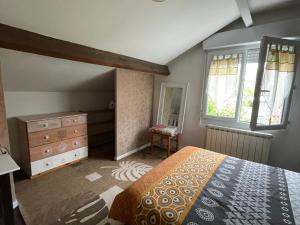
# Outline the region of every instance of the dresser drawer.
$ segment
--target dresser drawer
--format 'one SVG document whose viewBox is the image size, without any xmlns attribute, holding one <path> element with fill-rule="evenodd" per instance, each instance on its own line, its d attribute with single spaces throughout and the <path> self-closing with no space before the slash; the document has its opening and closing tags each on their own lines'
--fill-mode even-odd
<svg viewBox="0 0 300 225">
<path fill-rule="evenodd" d="M 84 116 L 78 116 L 68 117 L 62 118 L 62 126 L 65 127 L 74 126 L 84 124 L 88 123 L 87 122 L 87 118 L 84 114 Z"/>
<path fill-rule="evenodd" d="M 60 141 L 63 136 L 66 136 L 66 130 L 62 129 L 57 129 L 53 130 L 43 131 L 31 133 L 28 134 L 29 143 L 29 147 L 31 148 L 34 147 L 51 143 Z"/>
<path fill-rule="evenodd" d="M 82 125 L 71 127 L 57 129 L 45 131 L 36 132 L 28 134 L 29 142 L 29 146 L 30 148 L 34 147 L 48 144 L 56 142 L 63 140 L 74 138 L 74 137 L 85 136 L 87 135 L 87 125 L 85 124 L 83 125 Z"/>
<path fill-rule="evenodd" d="M 30 149 L 30 159 L 31 161 L 35 161 L 52 156 L 55 154 L 55 148 L 56 148 L 55 144 L 49 144 L 51 145 L 47 145 L 35 147 Z"/>
<path fill-rule="evenodd" d="M 53 159 L 51 158 L 47 158 L 49 159 L 44 160 L 42 164 L 42 168 L 43 170 L 47 170 L 51 169 L 55 166 L 54 163 Z"/>
<path fill-rule="evenodd" d="M 75 149 L 87 146 L 87 136 L 80 136 L 82 137 L 77 137 L 75 138 L 62 141 L 45 145 L 30 148 L 30 159 L 32 162 L 35 161 L 59 154 Z"/>
<path fill-rule="evenodd" d="M 69 145 L 71 149 L 75 149 L 85 147 L 88 145 L 88 140 L 87 136 L 81 136 L 83 137 L 79 137 L 68 140 L 69 143 L 70 141 Z"/>
<path fill-rule="evenodd" d="M 49 120 L 45 120 L 29 122 L 27 124 L 27 129 L 29 133 L 33 132 L 49 130 L 50 129 L 60 128 L 61 126 L 61 119 L 47 119 Z"/>
<path fill-rule="evenodd" d="M 49 158 L 37 161 L 31 163 L 31 175 L 33 176 L 46 171 L 54 168 L 55 167 L 55 163 L 52 157 L 50 158 Z"/>
<path fill-rule="evenodd" d="M 87 125 L 85 124 L 83 125 L 82 125 L 71 127 L 65 128 L 66 130 L 66 137 L 63 139 L 67 139 L 76 137 L 83 136 L 87 135 Z"/>
<path fill-rule="evenodd" d="M 55 168 L 62 165 L 69 163 L 73 160 L 73 154 L 71 150 L 70 152 L 68 152 L 57 155 L 44 159 L 39 160 L 37 161 L 31 162 L 31 174 L 32 176 L 37 175 L 39 174 Z"/>
<path fill-rule="evenodd" d="M 86 147 L 81 147 L 83 148 L 76 149 L 72 151 L 73 155 L 73 160 L 77 160 L 88 157 L 88 148 Z"/>
<path fill-rule="evenodd" d="M 70 151 L 60 154 L 44 159 L 39 160 L 32 162 L 31 163 L 31 176 L 34 176 L 47 171 L 66 164 L 70 163 L 75 160 L 78 160 L 84 158 L 88 156 L 88 147 L 85 147 L 81 148 Z"/>
</svg>

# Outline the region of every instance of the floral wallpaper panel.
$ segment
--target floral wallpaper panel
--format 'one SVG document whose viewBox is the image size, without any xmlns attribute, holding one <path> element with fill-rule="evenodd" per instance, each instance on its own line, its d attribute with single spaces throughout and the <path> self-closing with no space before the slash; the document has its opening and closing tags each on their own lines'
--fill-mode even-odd
<svg viewBox="0 0 300 225">
<path fill-rule="evenodd" d="M 153 99 L 154 77 L 152 74 L 129 70 L 123 69 L 117 69 L 116 73 L 116 142 L 117 156 L 120 156 L 130 151 L 149 143 L 149 129 L 152 123 L 152 109 Z"/>
</svg>

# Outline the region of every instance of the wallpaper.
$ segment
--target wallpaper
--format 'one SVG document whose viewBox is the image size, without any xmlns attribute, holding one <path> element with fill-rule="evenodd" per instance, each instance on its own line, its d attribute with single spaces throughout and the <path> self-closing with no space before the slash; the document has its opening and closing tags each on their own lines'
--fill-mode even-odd
<svg viewBox="0 0 300 225">
<path fill-rule="evenodd" d="M 116 146 L 117 157 L 142 146 L 149 143 L 149 129 L 152 123 L 152 112 L 153 96 L 154 76 L 151 74 L 135 71 L 123 69 L 117 69 L 116 72 Z"/>
</svg>

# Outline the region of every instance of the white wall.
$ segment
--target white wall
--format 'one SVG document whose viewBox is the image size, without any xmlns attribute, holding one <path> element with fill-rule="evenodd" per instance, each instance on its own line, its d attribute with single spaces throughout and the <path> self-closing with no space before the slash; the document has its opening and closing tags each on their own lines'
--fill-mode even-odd
<svg viewBox="0 0 300 225">
<path fill-rule="evenodd" d="M 5 98 L 7 117 L 14 117 L 22 115 L 26 115 L 67 111 L 89 110 L 98 109 L 102 109 L 107 107 L 110 100 L 114 98 L 114 92 L 19 92 L 5 91 Z"/>
<path fill-rule="evenodd" d="M 180 146 L 192 145 L 202 147 L 204 146 L 204 141 L 205 127 L 200 125 L 200 106 L 202 98 L 202 91 L 204 72 L 203 70 L 205 61 L 205 56 L 204 51 L 201 44 L 199 44 L 174 60 L 169 64 L 169 68 L 171 73 L 170 76 L 162 76 L 156 75 L 154 83 L 154 103 L 153 112 L 154 118 L 153 122 L 156 123 L 157 119 L 157 116 L 159 100 L 161 82 L 167 81 L 171 82 L 175 82 L 184 83 L 189 82 L 189 86 L 185 119 L 183 129 L 183 133 L 180 139 Z"/>
<path fill-rule="evenodd" d="M 286 130 L 277 131 L 273 132 L 274 138 L 272 142 L 271 149 L 271 153 L 269 159 L 269 163 L 272 165 L 281 167 L 293 170 L 300 172 L 300 56 L 300 52 L 298 49 L 298 65 L 296 79 L 295 84 L 296 88 L 293 94 L 292 102 L 290 111 L 289 120 L 290 124 Z"/>
<path fill-rule="evenodd" d="M 108 108 L 107 107 L 110 100 L 115 99 L 114 92 L 16 92 L 6 91 L 4 92 L 6 108 L 6 113 L 8 121 L 11 149 L 12 154 L 16 161 L 18 161 L 18 130 L 16 124 L 16 117 L 26 115 L 49 113 L 60 112 L 76 111 L 81 110 L 92 110 Z"/>
</svg>

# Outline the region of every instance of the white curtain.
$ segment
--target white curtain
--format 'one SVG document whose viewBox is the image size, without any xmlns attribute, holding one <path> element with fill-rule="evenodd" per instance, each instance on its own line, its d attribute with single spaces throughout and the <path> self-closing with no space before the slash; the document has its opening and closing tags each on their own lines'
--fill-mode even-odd
<svg viewBox="0 0 300 225">
<path fill-rule="evenodd" d="M 284 112 L 290 93 L 292 87 L 292 83 L 295 71 L 295 58 L 294 47 L 285 45 L 275 44 L 269 44 L 268 49 L 265 65 L 265 69 L 262 82 L 261 91 L 260 105 L 258 119 L 258 124 L 269 125 L 274 125 L 281 124 L 283 118 Z"/>
<path fill-rule="evenodd" d="M 208 105 L 213 103 L 214 109 L 212 113 L 208 110 L 207 114 L 213 116 L 234 117 L 233 113 L 235 112 L 236 102 L 238 93 L 240 73 L 241 54 L 233 54 L 231 55 L 224 55 L 214 56 L 210 65 L 209 71 L 208 82 L 208 91 L 207 89 L 208 97 Z"/>
</svg>

